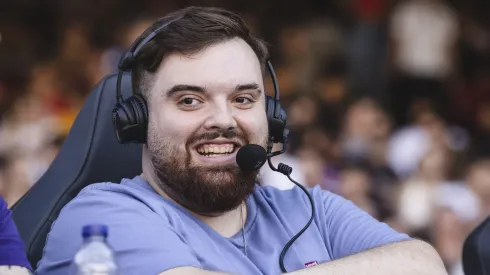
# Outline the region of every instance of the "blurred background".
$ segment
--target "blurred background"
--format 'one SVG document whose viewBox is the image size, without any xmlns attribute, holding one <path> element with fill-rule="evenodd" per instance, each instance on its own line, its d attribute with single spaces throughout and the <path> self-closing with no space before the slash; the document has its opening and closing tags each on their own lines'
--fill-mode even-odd
<svg viewBox="0 0 490 275">
<path fill-rule="evenodd" d="M 115 72 L 119 55 L 153 20 L 175 9 L 190 5 L 217 6 L 231 9 L 243 15 L 255 34 L 268 41 L 281 88 L 282 104 L 288 108 L 288 121 L 292 136 L 287 153 L 275 159 L 294 167 L 293 178 L 307 186 L 319 186 L 348 198 L 375 217 L 399 230 L 432 243 L 440 253 L 451 275 L 463 274 L 460 263 L 462 243 L 469 232 L 490 213 L 490 16 L 490 1 L 470 0 L 314 0 L 292 1 L 268 0 L 141 0 L 137 1 L 107 0 L 0 0 L 0 193 L 11 206 L 31 187 L 50 165 L 91 88 L 105 75 Z M 284 189 L 293 187 L 287 178 L 263 168 L 262 183 Z M 267 82 L 269 92 L 273 87 Z"/>
</svg>

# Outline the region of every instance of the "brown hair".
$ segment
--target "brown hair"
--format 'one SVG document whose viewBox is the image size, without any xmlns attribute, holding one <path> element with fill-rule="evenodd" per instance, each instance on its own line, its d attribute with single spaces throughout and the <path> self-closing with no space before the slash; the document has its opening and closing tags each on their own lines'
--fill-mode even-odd
<svg viewBox="0 0 490 275">
<path fill-rule="evenodd" d="M 136 93 L 141 93 L 146 99 L 153 83 L 152 75 L 158 70 L 164 56 L 170 53 L 178 53 L 186 55 L 191 55 L 197 53 L 209 46 L 235 38 L 240 38 L 250 45 L 257 56 L 264 72 L 268 52 L 265 42 L 253 36 L 243 20 L 239 15 L 224 9 L 211 7 L 188 7 L 183 9 L 173 12 L 155 22 L 144 34 L 145 35 L 172 20 L 179 19 L 173 22 L 162 30 L 149 42 L 142 48 L 137 57 L 136 62 L 136 66 L 133 72 L 133 88 Z"/>
</svg>

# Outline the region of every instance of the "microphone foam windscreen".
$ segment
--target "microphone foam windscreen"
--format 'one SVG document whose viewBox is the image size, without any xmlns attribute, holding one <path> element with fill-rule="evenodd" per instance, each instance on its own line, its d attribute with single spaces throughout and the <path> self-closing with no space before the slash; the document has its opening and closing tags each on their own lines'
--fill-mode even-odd
<svg viewBox="0 0 490 275">
<path fill-rule="evenodd" d="M 238 165 L 242 170 L 247 171 L 251 171 L 259 169 L 263 166 L 267 158 L 267 154 L 264 148 L 258 145 L 254 144 L 247 144 L 239 149 L 236 156 L 236 161 Z"/>
</svg>

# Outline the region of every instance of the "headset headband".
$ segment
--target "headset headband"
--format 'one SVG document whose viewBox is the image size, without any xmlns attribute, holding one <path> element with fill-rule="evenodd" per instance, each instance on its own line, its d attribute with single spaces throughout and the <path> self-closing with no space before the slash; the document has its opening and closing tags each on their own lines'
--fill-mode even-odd
<svg viewBox="0 0 490 275">
<path fill-rule="evenodd" d="M 164 23 L 149 34 L 145 36 L 144 34 L 148 32 L 153 26 L 150 27 L 146 30 L 134 41 L 127 51 L 124 52 L 119 61 L 118 66 L 119 71 L 118 75 L 116 91 L 116 98 L 117 102 L 121 102 L 123 99 L 121 91 L 121 86 L 122 76 L 124 72 L 132 69 L 135 63 L 136 57 L 141 49 L 150 41 L 162 30 L 171 24 L 183 18 L 185 14 L 179 16 Z"/>
</svg>

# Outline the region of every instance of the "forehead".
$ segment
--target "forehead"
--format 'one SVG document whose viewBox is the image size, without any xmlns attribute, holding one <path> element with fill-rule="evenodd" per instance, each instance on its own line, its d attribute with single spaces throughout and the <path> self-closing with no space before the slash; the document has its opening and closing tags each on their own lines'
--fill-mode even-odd
<svg viewBox="0 0 490 275">
<path fill-rule="evenodd" d="M 233 88 L 237 85 L 255 82 L 263 89 L 263 85 L 261 69 L 259 61 L 255 53 L 249 45 L 241 39 L 234 39 L 222 43 L 211 45 L 198 53 L 191 56 L 187 56 L 177 53 L 171 54 L 165 57 L 157 73 L 156 78 L 155 88 L 161 92 L 175 85 L 194 85 L 201 86 L 212 89 L 226 89 Z"/>
</svg>

